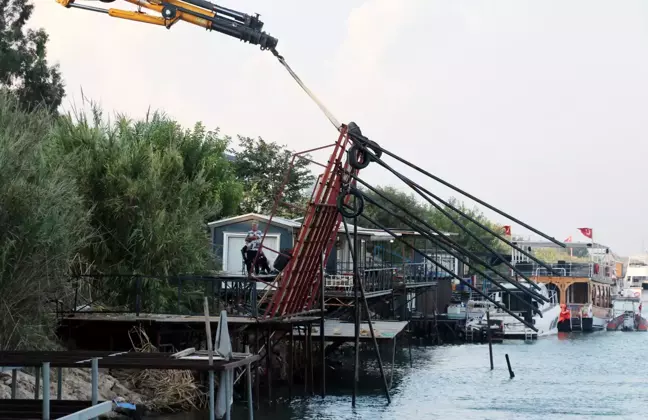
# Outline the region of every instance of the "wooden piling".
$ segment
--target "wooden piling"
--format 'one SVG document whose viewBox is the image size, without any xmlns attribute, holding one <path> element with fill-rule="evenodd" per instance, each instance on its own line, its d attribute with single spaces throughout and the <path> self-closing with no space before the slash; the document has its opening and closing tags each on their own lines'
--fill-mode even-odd
<svg viewBox="0 0 648 420">
<path fill-rule="evenodd" d="M 325 262 L 326 262 L 324 253 L 322 253 L 321 266 L 321 277 L 320 304 L 321 308 L 320 329 L 320 341 L 321 363 L 321 397 L 324 398 L 326 393 L 326 366 L 325 343 Z"/>
<path fill-rule="evenodd" d="M 359 297 L 360 281 L 358 269 L 358 249 L 359 243 L 357 233 L 357 216 L 354 220 L 354 235 L 353 258 L 353 275 L 354 297 L 354 307 L 355 311 L 354 316 L 354 335 L 355 339 L 354 348 L 354 372 L 352 402 L 352 407 L 356 408 L 356 400 L 358 392 L 359 372 L 360 324 L 360 312 Z M 347 233 L 348 236 L 348 229 L 346 229 Z"/>
<path fill-rule="evenodd" d="M 512 379 L 516 376 L 515 375 L 511 367 L 510 359 L 508 354 L 505 354 L 505 356 L 509 372 L 510 376 L 510 379 Z"/>
<path fill-rule="evenodd" d="M 491 329 L 489 312 L 487 309 L 486 313 L 487 323 L 487 334 L 489 349 L 490 365 L 490 369 L 493 370 L 494 368 L 493 360 L 492 343 L 492 333 Z M 508 356 L 507 359 L 508 361 Z"/>
</svg>

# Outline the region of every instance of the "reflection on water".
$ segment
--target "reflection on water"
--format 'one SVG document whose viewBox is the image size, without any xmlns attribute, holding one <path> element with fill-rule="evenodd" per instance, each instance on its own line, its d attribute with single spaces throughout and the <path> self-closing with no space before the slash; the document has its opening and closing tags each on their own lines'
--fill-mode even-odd
<svg viewBox="0 0 648 420">
<path fill-rule="evenodd" d="M 444 346 L 412 349 L 414 367 L 410 368 L 405 349 L 400 354 L 394 386 L 392 405 L 386 406 L 379 378 L 363 376 L 361 380 L 364 386 L 369 386 L 358 399 L 357 409 L 352 411 L 350 394 L 294 400 L 291 404 L 279 403 L 272 407 L 263 406 L 254 416 L 260 420 L 414 419 L 418 420 L 459 418 L 474 419 L 603 419 L 607 418 L 640 419 L 646 418 L 648 411 L 648 386 L 646 363 L 643 353 L 648 343 L 648 332 L 600 332 L 590 334 L 574 333 L 542 338 L 532 343 L 510 342 L 493 346 L 495 370 L 490 372 L 487 345 Z M 201 420 L 209 417 L 202 413 L 167 416 L 163 420 Z M 233 419 L 247 419 L 245 406 L 234 406 Z M 516 378 L 509 380 L 505 357 L 508 352 Z M 349 390 L 332 390 L 339 394 Z"/>
</svg>

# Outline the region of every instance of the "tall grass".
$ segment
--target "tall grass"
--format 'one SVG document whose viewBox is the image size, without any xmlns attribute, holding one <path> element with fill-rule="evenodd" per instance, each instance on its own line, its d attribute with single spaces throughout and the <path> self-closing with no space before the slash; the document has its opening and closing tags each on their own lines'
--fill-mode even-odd
<svg viewBox="0 0 648 420">
<path fill-rule="evenodd" d="M 230 141 L 198 124 L 188 131 L 160 112 L 139 121 L 120 116 L 111 122 L 94 106 L 91 111 L 54 117 L 45 110 L 22 112 L 13 97 L 0 95 L 0 349 L 42 347 L 53 343 L 53 300 L 71 304 L 72 278 L 80 274 L 121 274 L 90 283 L 92 297 L 103 296 L 102 305 L 117 308 L 132 308 L 135 301 L 135 275 L 141 275 L 140 291 L 145 309 L 159 311 L 175 310 L 178 304 L 177 288 L 168 282 L 151 277 L 210 271 L 214 263 L 206 221 L 231 214 L 238 208 L 242 188 L 224 154 Z"/>
<path fill-rule="evenodd" d="M 7 94 L 0 94 L 0 349 L 33 348 L 47 347 L 51 344 L 53 301 L 64 297 L 69 288 L 67 273 L 71 262 L 90 237 L 88 225 L 90 214 L 76 186 L 76 182 L 67 175 L 68 158 L 59 154 L 52 146 L 50 135 L 55 122 L 48 112 L 42 109 L 28 113 L 21 111 L 16 100 Z"/>
</svg>

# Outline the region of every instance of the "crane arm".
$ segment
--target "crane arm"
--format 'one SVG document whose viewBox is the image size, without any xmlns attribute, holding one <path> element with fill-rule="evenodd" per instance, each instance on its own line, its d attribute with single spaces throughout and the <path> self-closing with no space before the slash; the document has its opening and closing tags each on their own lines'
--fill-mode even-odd
<svg viewBox="0 0 648 420">
<path fill-rule="evenodd" d="M 252 16 L 230 9 L 222 7 L 205 0 L 120 0 L 137 6 L 139 10 L 133 11 L 110 8 L 103 8 L 81 4 L 81 0 L 55 0 L 67 8 L 75 8 L 107 14 L 112 17 L 151 24 L 162 26 L 169 28 L 179 21 L 184 21 L 204 28 L 208 30 L 213 30 L 231 36 L 245 42 L 260 46 L 262 50 L 268 49 L 275 50 L 278 40 L 262 31 L 263 23 L 259 19 L 259 15 Z M 99 0 L 104 3 L 112 3 L 118 0 Z M 152 14 L 146 13 L 143 9 L 155 12 Z"/>
</svg>

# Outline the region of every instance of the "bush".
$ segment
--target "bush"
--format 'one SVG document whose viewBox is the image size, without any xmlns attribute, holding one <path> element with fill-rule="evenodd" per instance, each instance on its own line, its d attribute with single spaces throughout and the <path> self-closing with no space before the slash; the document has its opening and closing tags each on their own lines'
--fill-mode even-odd
<svg viewBox="0 0 648 420">
<path fill-rule="evenodd" d="M 235 178 L 230 163 L 223 155 L 230 141 L 196 123 L 192 130 L 184 130 L 174 121 L 159 113 L 138 122 L 121 116 L 114 122 L 106 121 L 95 107 L 92 114 L 69 115 L 61 119 L 54 136 L 60 154 L 70 157 L 69 172 L 76 181 L 87 207 L 92 213 L 90 223 L 97 235 L 82 251 L 85 260 L 94 265 L 86 270 L 93 273 L 141 275 L 142 302 L 147 310 L 164 311 L 177 306 L 177 298 L 167 281 L 153 279 L 147 276 L 166 276 L 184 273 L 205 273 L 214 266 L 206 220 L 229 215 L 238 207 L 242 188 Z M 102 293 L 111 295 L 110 305 L 132 308 L 135 299 L 136 288 L 134 277 L 112 278 L 104 282 Z"/>
<path fill-rule="evenodd" d="M 88 227 L 89 213 L 73 179 L 66 175 L 67 157 L 59 154 L 50 141 L 51 129 L 55 122 L 47 110 L 37 109 L 32 112 L 21 111 L 16 100 L 10 94 L 2 93 L 0 97 L 0 349 L 39 348 L 51 346 L 54 331 L 52 327 L 54 307 L 51 300 L 62 298 L 69 289 L 67 279 L 69 265 L 74 259 L 76 252 L 84 246 L 90 234 Z"/>
</svg>

